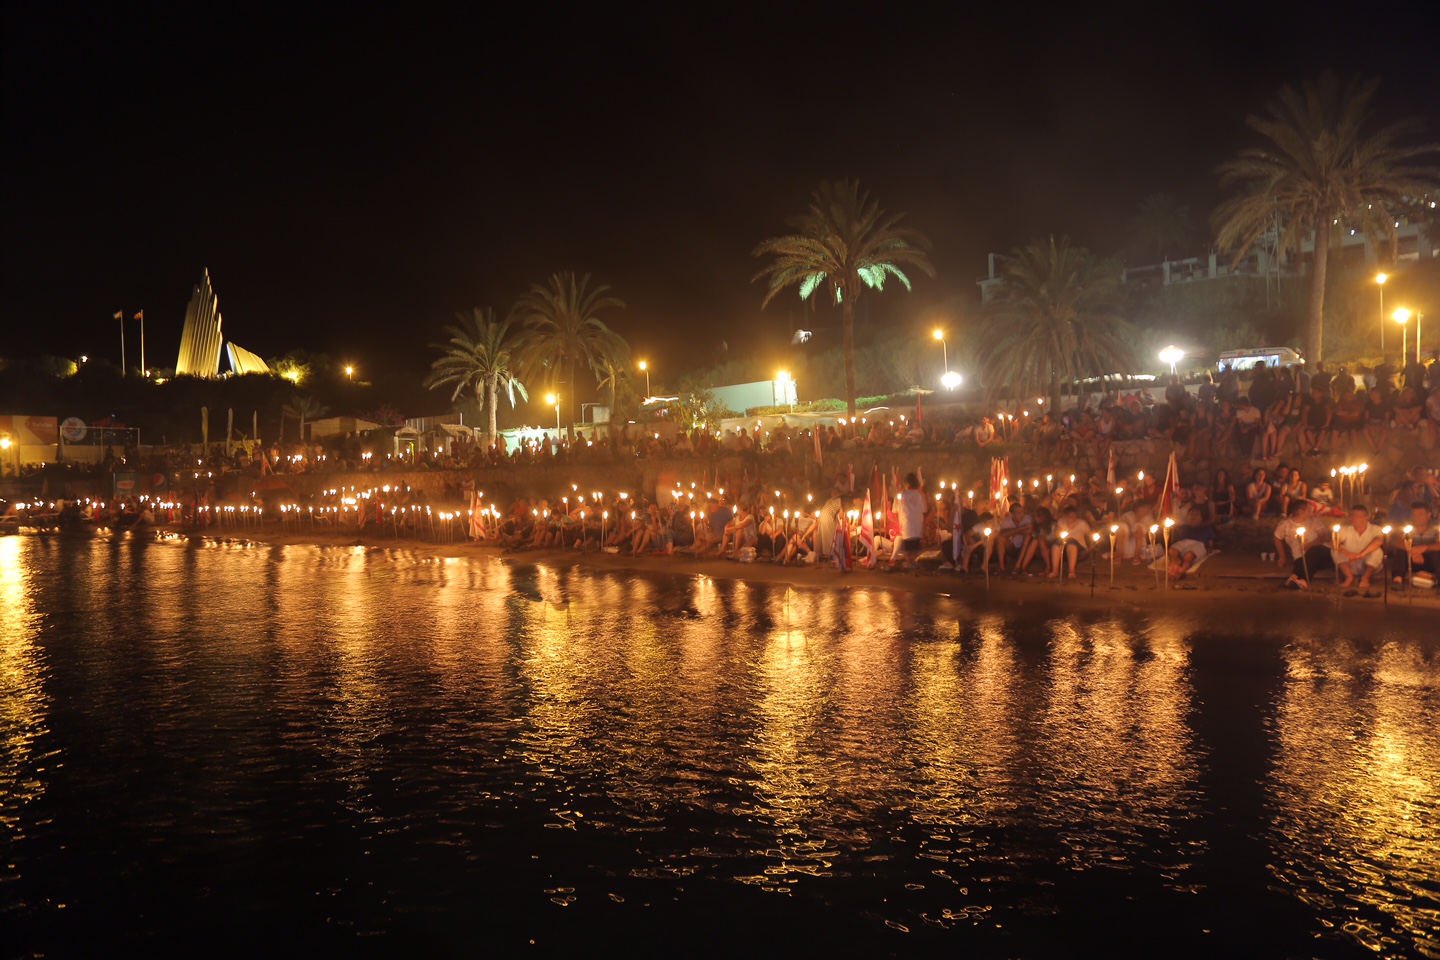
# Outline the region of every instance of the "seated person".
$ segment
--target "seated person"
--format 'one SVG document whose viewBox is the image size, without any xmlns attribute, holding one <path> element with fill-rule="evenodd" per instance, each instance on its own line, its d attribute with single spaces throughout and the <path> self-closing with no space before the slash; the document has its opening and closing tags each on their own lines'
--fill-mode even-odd
<svg viewBox="0 0 1440 960">
<path fill-rule="evenodd" d="M 1339 573 L 1340 581 L 1339 585 L 1345 596 L 1353 596 L 1363 592 L 1367 598 L 1379 596 L 1370 589 L 1372 574 L 1380 568 L 1383 558 L 1384 535 L 1379 528 L 1370 522 L 1368 510 L 1364 505 L 1355 505 L 1350 512 L 1351 525 L 1342 527 L 1336 538 L 1337 545 L 1332 551 L 1335 565 Z"/>
<path fill-rule="evenodd" d="M 1312 503 L 1302 500 L 1291 504 L 1288 516 L 1277 525 L 1273 533 L 1277 565 L 1281 570 L 1290 565 L 1291 574 L 1283 586 L 1289 589 L 1308 590 L 1312 576 L 1334 567 L 1334 559 L 1328 546 L 1320 543 L 1320 524 L 1314 519 Z"/>
<path fill-rule="evenodd" d="M 1026 512 L 1022 503 L 1016 501 L 1010 505 L 1009 513 L 999 522 L 1000 534 L 997 541 L 999 565 L 1001 573 L 1005 571 L 1006 552 L 1013 551 L 1015 558 L 1014 574 L 1020 572 L 1020 561 L 1033 529 L 1033 518 Z"/>
<path fill-rule="evenodd" d="M 1062 512 L 1056 524 L 1056 538 L 1051 547 L 1052 569 L 1047 578 L 1053 579 L 1060 575 L 1062 564 L 1068 556 L 1068 573 L 1073 579 L 1079 561 L 1090 546 L 1091 526 L 1079 516 L 1078 508 L 1068 505 Z"/>
<path fill-rule="evenodd" d="M 1409 518 L 1407 524 L 1411 529 L 1407 548 L 1403 528 L 1392 528 L 1391 546 L 1386 549 L 1389 570 L 1395 584 L 1399 585 L 1405 582 L 1411 574 L 1423 571 L 1440 580 L 1440 525 L 1436 521 L 1428 504 L 1422 500 L 1415 500 L 1411 505 Z"/>
</svg>

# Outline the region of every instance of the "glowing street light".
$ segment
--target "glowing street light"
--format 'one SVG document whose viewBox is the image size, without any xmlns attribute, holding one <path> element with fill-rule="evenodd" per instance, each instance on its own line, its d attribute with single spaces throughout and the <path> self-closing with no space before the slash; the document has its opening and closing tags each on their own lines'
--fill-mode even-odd
<svg viewBox="0 0 1440 960">
<path fill-rule="evenodd" d="M 642 360 L 638 365 L 640 370 L 646 374 L 646 396 L 649 397 L 651 395 L 648 365 L 646 361 Z"/>
<path fill-rule="evenodd" d="M 1172 375 L 1177 374 L 1176 365 L 1185 355 L 1184 351 L 1171 344 L 1159 352 L 1159 359 L 1163 362 L 1168 364 Z"/>
<path fill-rule="evenodd" d="M 1379 287 L 1380 305 L 1380 348 L 1383 355 L 1384 349 L 1384 320 L 1385 316 L 1384 297 L 1384 285 L 1388 279 L 1388 275 L 1382 272 L 1376 276 L 1375 281 Z"/>
<path fill-rule="evenodd" d="M 1392 315 L 1393 319 L 1402 326 L 1402 364 L 1408 359 L 1408 327 L 1406 326 L 1411 315 L 1410 310 L 1403 308 L 1399 308 Z"/>
<path fill-rule="evenodd" d="M 354 367 L 348 364 L 345 368 L 345 373 L 348 379 L 353 382 Z"/>
<path fill-rule="evenodd" d="M 954 390 L 961 384 L 963 377 L 959 374 L 952 371 L 947 371 L 941 378 L 942 384 L 949 390 Z"/>
<path fill-rule="evenodd" d="M 556 417 L 557 440 L 560 427 L 560 399 L 559 395 L 551 393 L 546 395 L 546 403 L 555 407 Z"/>
</svg>

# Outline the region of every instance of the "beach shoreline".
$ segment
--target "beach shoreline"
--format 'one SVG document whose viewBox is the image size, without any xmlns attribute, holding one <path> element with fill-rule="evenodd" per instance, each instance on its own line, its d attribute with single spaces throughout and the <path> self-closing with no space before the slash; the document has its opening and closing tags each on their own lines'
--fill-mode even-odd
<svg viewBox="0 0 1440 960">
<path fill-rule="evenodd" d="M 1080 563 L 1076 579 L 1048 580 L 1041 574 L 1017 577 L 992 573 L 988 580 L 977 570 L 962 575 L 922 562 L 917 571 L 870 570 L 858 565 L 844 573 L 829 565 L 777 565 L 762 559 L 747 563 L 725 558 L 659 554 L 638 556 L 587 551 L 542 549 L 508 550 L 494 543 L 459 540 L 444 542 L 370 535 L 306 533 L 259 529 L 217 530 L 161 525 L 149 531 L 159 539 L 183 538 L 211 542 L 396 551 L 439 559 L 486 558 L 518 566 L 576 566 L 600 572 L 629 572 L 752 582 L 803 589 L 874 589 L 981 599 L 1003 604 L 1039 601 L 1087 607 L 1122 606 L 1149 609 L 1162 599 L 1166 603 L 1209 603 L 1244 598 L 1250 603 L 1283 597 L 1310 603 L 1321 601 L 1361 609 L 1391 605 L 1440 610 L 1440 590 L 1390 589 L 1387 600 L 1383 584 L 1373 584 L 1381 598 L 1344 598 L 1329 576 L 1316 580 L 1309 592 L 1283 589 L 1289 572 L 1248 553 L 1220 552 L 1211 556 L 1198 572 L 1179 582 L 1167 582 L 1164 575 L 1125 559 L 1115 562 L 1113 587 L 1109 560 Z"/>
</svg>

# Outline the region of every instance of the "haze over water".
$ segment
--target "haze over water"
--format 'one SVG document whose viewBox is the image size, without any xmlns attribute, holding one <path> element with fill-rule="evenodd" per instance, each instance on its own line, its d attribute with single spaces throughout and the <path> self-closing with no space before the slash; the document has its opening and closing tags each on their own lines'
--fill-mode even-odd
<svg viewBox="0 0 1440 960">
<path fill-rule="evenodd" d="M 1225 595 L 1175 612 L 1074 613 L 1059 605 L 994 606 L 881 590 L 827 590 L 435 557 L 406 551 L 0 536 L 0 927 L 8 952 L 62 955 L 343 951 L 353 953 L 542 953 L 614 943 L 684 954 L 828 950 L 869 955 L 943 950 L 1025 957 L 1110 954 L 1440 957 L 1440 648 L 1431 614 L 1395 609 L 1354 620 L 1322 601 L 1253 612 Z"/>
</svg>

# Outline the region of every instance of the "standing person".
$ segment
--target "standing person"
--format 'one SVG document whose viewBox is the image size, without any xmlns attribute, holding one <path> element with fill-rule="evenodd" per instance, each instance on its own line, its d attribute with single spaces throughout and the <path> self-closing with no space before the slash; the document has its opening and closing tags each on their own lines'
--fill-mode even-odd
<svg viewBox="0 0 1440 960">
<path fill-rule="evenodd" d="M 928 505 L 920 491 L 918 476 L 914 473 L 908 473 L 904 479 L 904 488 L 896 497 L 895 505 L 900 524 L 900 548 L 905 558 L 906 566 L 913 566 L 921 548 L 925 516 L 928 511 Z"/>
<path fill-rule="evenodd" d="M 1369 522 L 1368 508 L 1362 505 L 1356 505 L 1351 508 L 1351 526 L 1341 528 L 1333 554 L 1344 596 L 1353 596 L 1363 592 L 1366 597 L 1373 598 L 1380 595 L 1370 589 L 1371 577 L 1381 566 L 1383 559 L 1384 536 L 1380 529 Z M 1358 590 L 1355 585 L 1358 576 Z"/>
<path fill-rule="evenodd" d="M 843 503 L 844 490 L 837 486 L 832 489 L 832 495 L 815 513 L 816 527 L 814 549 L 819 556 L 821 563 L 830 560 L 833 552 L 835 533 L 839 523 L 839 517 L 844 508 Z"/>
</svg>

